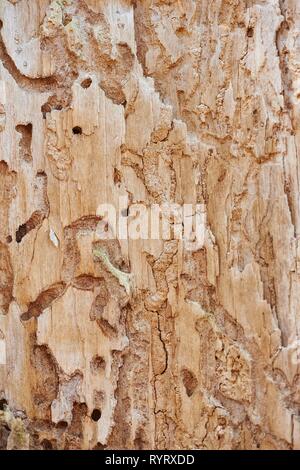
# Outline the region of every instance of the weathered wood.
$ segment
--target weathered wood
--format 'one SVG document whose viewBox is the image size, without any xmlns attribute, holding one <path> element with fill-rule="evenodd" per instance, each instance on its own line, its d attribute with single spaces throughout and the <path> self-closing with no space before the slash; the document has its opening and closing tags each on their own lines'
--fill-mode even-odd
<svg viewBox="0 0 300 470">
<path fill-rule="evenodd" d="M 0 0 L 0 408 L 0 447 L 5 448 L 85 449 L 120 448 L 279 449 L 300 448 L 299 381 L 300 328 L 299 175 L 300 58 L 299 43 L 300 7 L 298 0 L 142 0 Z M 154 204 L 199 205 L 206 213 L 204 244 L 191 248 L 172 234 L 166 239 L 122 239 L 119 226 L 134 219 L 133 209 L 138 202 L 148 208 Z M 119 215 L 116 228 L 103 222 L 100 204 L 111 204 Z"/>
</svg>

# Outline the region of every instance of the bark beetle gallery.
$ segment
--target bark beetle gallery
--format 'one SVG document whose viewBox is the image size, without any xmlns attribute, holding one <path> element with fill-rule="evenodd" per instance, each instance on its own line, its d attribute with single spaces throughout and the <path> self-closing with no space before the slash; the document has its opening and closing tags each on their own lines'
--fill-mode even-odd
<svg viewBox="0 0 300 470">
<path fill-rule="evenodd" d="M 102 0 L 0 0 L 0 447 L 4 449 L 300 449 L 300 247 L 299 161 L 300 131 L 300 2 L 296 0 Z M 158 207 L 161 221 L 169 222 L 168 236 L 148 237 L 144 227 L 150 227 L 152 206 Z M 135 236 L 119 237 L 119 225 L 133 222 Z M 186 235 L 182 215 L 184 206 L 189 208 L 191 230 Z M 199 242 L 195 222 L 200 206 L 202 216 Z M 115 224 L 100 207 L 115 208 Z M 177 207 L 166 215 L 163 208 Z"/>
</svg>

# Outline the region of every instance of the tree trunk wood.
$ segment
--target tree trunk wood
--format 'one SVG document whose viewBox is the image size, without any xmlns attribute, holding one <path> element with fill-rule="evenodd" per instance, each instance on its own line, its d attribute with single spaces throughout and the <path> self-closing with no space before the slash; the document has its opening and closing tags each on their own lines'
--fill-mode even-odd
<svg viewBox="0 0 300 470">
<path fill-rule="evenodd" d="M 300 449 L 300 246 L 300 169 L 300 2 L 296 0 L 0 0 L 0 445 L 7 449 Z M 132 239 L 99 237 L 99 227 L 109 234 L 115 227 L 101 226 L 100 204 L 110 204 L 120 212 L 119 225 L 134 218 L 129 207 L 170 204 L 202 206 L 206 215 L 203 245 L 190 251 L 175 235 L 165 239 Z"/>
</svg>

